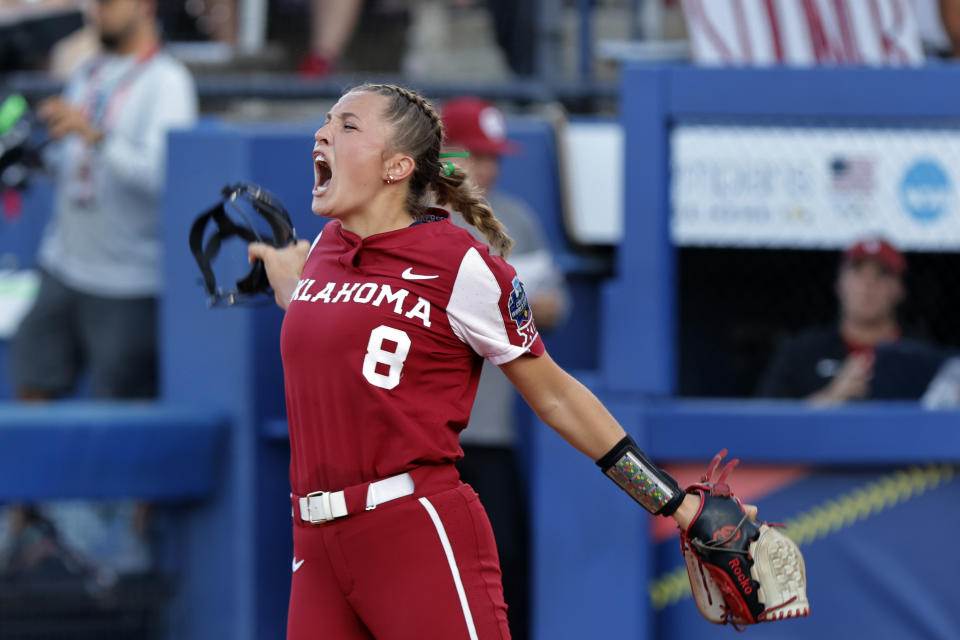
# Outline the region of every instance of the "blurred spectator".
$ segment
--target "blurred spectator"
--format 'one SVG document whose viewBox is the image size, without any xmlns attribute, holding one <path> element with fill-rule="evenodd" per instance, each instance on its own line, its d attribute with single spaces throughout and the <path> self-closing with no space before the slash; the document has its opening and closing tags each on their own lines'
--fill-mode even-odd
<svg viewBox="0 0 960 640">
<path fill-rule="evenodd" d="M 913 0 L 912 4 L 917 19 L 920 38 L 928 59 L 951 59 L 960 58 L 960 0 Z"/>
<path fill-rule="evenodd" d="M 304 0 L 309 12 L 308 51 L 299 62 L 298 71 L 301 75 L 320 78 L 334 72 L 345 49 L 354 34 L 365 0 Z M 198 16 L 198 27 L 218 41 L 236 45 L 239 14 L 238 0 L 200 0 L 187 9 Z"/>
<path fill-rule="evenodd" d="M 960 58 L 960 0 L 938 0 L 938 5 L 941 31 L 945 34 L 948 41 L 940 48 L 948 53 L 948 57 Z M 925 2 L 928 4 L 934 0 L 920 0 L 921 5 Z"/>
<path fill-rule="evenodd" d="M 303 77 L 321 78 L 331 73 L 398 73 L 402 67 L 407 47 L 411 0 L 312 0 L 310 4 L 310 17 L 307 50 L 300 61 L 299 70 Z"/>
<path fill-rule="evenodd" d="M 497 44 L 502 51 L 510 68 L 515 74 L 526 76 L 535 73 L 535 60 L 538 41 L 535 35 L 540 5 L 539 0 L 447 0 L 452 7 L 464 7 L 485 6 L 490 15 L 493 25 Z"/>
<path fill-rule="evenodd" d="M 524 482 L 516 451 L 518 436 L 515 423 L 516 395 L 512 385 L 497 367 L 485 362 L 469 424 L 459 437 L 465 456 L 458 464 L 463 480 L 475 488 L 488 512 L 500 555 L 505 599 L 512 636 L 516 640 L 526 639 L 528 631 L 528 517 L 523 488 Z M 565 315 L 567 298 L 563 277 L 556 266 L 535 215 L 526 205 L 496 189 L 501 156 L 518 150 L 506 138 L 505 120 L 500 110 L 490 103 L 473 97 L 450 99 L 442 106 L 441 115 L 445 127 L 447 151 L 468 151 L 470 157 L 454 159 L 484 192 L 497 218 L 504 223 L 516 244 L 508 260 L 523 282 L 538 329 L 548 331 L 559 324 Z M 468 230 L 481 242 L 484 236 L 459 216 L 452 216 L 453 222 Z"/>
<path fill-rule="evenodd" d="M 96 19 L 95 15 L 96 7 L 94 3 L 77 2 L 80 6 L 85 6 L 84 15 L 85 19 L 83 27 L 56 42 L 51 49 L 48 62 L 48 70 L 50 74 L 61 80 L 66 81 L 95 55 L 100 51 L 99 33 L 95 23 Z"/>
<path fill-rule="evenodd" d="M 285 0 L 270 4 L 268 15 L 270 37 L 278 38 L 287 52 L 299 57 L 296 61 L 296 72 L 304 78 L 319 79 L 340 71 L 396 72 L 402 63 L 409 6 L 409 0 Z M 241 14 L 237 0 L 197 0 L 186 7 L 187 13 L 197 17 L 197 28 L 214 39 L 234 46 L 236 42 Z M 300 46 L 304 35 L 306 39 L 305 47 Z"/>
<path fill-rule="evenodd" d="M 56 42 L 77 31 L 84 25 L 80 0 L 0 0 L 0 72 L 29 70 L 40 71 L 48 68 L 51 49 Z"/>
<path fill-rule="evenodd" d="M 538 22 L 538 13 L 540 5 L 538 0 L 485 0 L 494 24 L 497 43 L 503 52 L 511 69 L 515 74 L 525 76 L 533 75 L 535 71 L 536 48 L 538 44 L 538 38 L 534 36 Z"/>
<path fill-rule="evenodd" d="M 759 384 L 758 395 L 765 397 L 807 399 L 816 404 L 827 405 L 869 398 L 890 399 L 919 399 L 945 355 L 933 346 L 916 339 L 906 337 L 897 316 L 897 308 L 905 298 L 904 275 L 907 265 L 902 253 L 881 237 L 858 241 L 844 252 L 834 288 L 839 302 L 839 319 L 835 326 L 808 330 L 786 341 L 779 347 Z"/>
<path fill-rule="evenodd" d="M 186 9 L 193 14 L 197 14 L 197 26 L 200 31 L 210 35 L 214 39 L 232 45 L 236 45 L 238 25 L 238 0 L 203 0 L 199 2 L 187 3 Z"/>
<path fill-rule="evenodd" d="M 20 400 L 51 400 L 71 393 L 85 372 L 95 398 L 154 398 L 157 388 L 157 298 L 162 288 L 161 245 L 157 207 L 164 180 L 167 132 L 173 128 L 193 125 L 197 115 L 197 98 L 193 80 L 185 68 L 161 50 L 154 0 L 98 0 L 94 19 L 103 51 L 71 76 L 62 95 L 45 100 L 37 109 L 51 142 L 45 156 L 55 179 L 55 209 L 39 249 L 40 287 L 35 305 L 21 323 L 11 345 L 12 378 Z M 123 564 L 113 567 L 120 572 L 141 569 L 150 561 L 141 538 L 146 508 L 142 505 L 113 505 L 97 512 L 124 523 L 124 531 L 135 536 L 105 551 L 96 548 L 104 542 L 79 533 L 74 539 L 84 554 Z M 71 532 L 92 531 L 77 517 L 50 518 L 68 543 Z M 103 531 L 115 531 L 113 523 L 104 523 Z M 64 510 L 62 506 L 48 508 L 47 513 Z"/>
<path fill-rule="evenodd" d="M 960 356 L 955 355 L 946 359 L 930 383 L 921 399 L 922 407 L 929 409 L 954 409 L 960 406 Z"/>
<path fill-rule="evenodd" d="M 927 58 L 949 58 L 955 56 L 954 47 L 946 28 L 945 20 L 949 18 L 951 6 L 956 4 L 956 0 L 914 0 L 914 8 L 918 24 L 919 35 Z"/>
<path fill-rule="evenodd" d="M 93 394 L 102 398 L 152 398 L 156 391 L 155 300 L 161 289 L 160 243 L 156 210 L 163 181 L 167 132 L 172 128 L 191 125 L 196 119 L 197 100 L 193 81 L 186 69 L 160 50 L 153 0 L 100 0 L 97 4 L 97 25 L 104 52 L 71 76 L 63 95 L 46 100 L 37 110 L 54 144 L 47 155 L 56 181 L 55 211 L 40 248 L 38 262 L 44 273 L 38 300 L 12 344 L 13 376 L 19 397 L 26 399 L 50 399 L 70 392 L 84 367 L 89 365 Z"/>
<path fill-rule="evenodd" d="M 364 0 L 310 0 L 310 27 L 309 50 L 298 67 L 298 72 L 305 76 L 322 77 L 335 72 L 340 59 L 356 28 Z"/>
</svg>

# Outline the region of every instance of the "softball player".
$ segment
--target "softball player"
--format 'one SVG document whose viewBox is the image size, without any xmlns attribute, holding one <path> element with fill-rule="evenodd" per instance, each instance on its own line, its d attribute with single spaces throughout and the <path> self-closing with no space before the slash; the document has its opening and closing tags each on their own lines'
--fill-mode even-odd
<svg viewBox="0 0 960 640">
<path fill-rule="evenodd" d="M 313 638 L 509 638 L 495 543 L 484 511 L 472 489 L 461 482 L 452 463 L 462 455 L 457 435 L 467 424 L 484 358 L 499 366 L 543 420 L 602 467 L 609 476 L 652 513 L 671 515 L 684 527 L 695 514 L 700 498 L 685 494 L 669 476 L 650 463 L 591 392 L 557 366 L 545 352 L 521 284 L 511 266 L 450 221 L 445 210 L 425 207 L 427 197 L 458 212 L 482 231 L 493 249 L 506 254 L 512 241 L 460 169 L 440 158 L 443 128 L 434 108 L 416 92 L 390 85 L 363 85 L 344 94 L 315 135 L 312 212 L 333 219 L 311 245 L 304 241 L 283 249 L 252 243 L 249 257 L 263 259 L 279 305 L 287 309 L 281 336 L 291 447 L 291 478 L 294 524 L 294 558 L 287 635 L 290 640 Z"/>
</svg>

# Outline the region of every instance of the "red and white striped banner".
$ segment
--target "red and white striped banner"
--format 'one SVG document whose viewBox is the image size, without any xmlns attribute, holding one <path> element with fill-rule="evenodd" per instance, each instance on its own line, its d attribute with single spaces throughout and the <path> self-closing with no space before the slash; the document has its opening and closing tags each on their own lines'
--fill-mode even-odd
<svg viewBox="0 0 960 640">
<path fill-rule="evenodd" d="M 695 62 L 711 65 L 887 65 L 900 66 L 921 64 L 924 59 L 913 0 L 681 0 Z"/>
</svg>

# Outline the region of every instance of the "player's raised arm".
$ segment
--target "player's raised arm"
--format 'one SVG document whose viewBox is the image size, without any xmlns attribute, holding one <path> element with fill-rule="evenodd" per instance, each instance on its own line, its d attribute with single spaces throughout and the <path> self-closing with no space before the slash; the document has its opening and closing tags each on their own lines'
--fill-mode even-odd
<svg viewBox="0 0 960 640">
<path fill-rule="evenodd" d="M 774 527 L 755 521 L 756 507 L 743 504 L 731 491 L 726 479 L 738 460 L 719 468 L 726 449 L 716 456 L 701 482 L 682 490 L 675 479 L 648 459 L 591 391 L 562 369 L 544 352 L 541 356 L 524 355 L 499 366 L 540 418 L 580 451 L 594 459 L 603 472 L 651 514 L 674 517 L 681 529 L 681 544 L 694 596 L 701 614 L 712 623 L 742 625 L 809 615 L 803 558 L 795 543 Z"/>
<path fill-rule="evenodd" d="M 545 353 L 538 357 L 526 355 L 499 366 L 542 421 L 549 425 L 573 446 L 596 462 L 609 477 L 653 515 L 674 516 L 681 528 L 686 529 L 696 514 L 699 503 L 699 497 L 685 493 L 671 476 L 652 463 L 640 450 L 616 420 L 590 390 L 565 371 Z"/>
</svg>

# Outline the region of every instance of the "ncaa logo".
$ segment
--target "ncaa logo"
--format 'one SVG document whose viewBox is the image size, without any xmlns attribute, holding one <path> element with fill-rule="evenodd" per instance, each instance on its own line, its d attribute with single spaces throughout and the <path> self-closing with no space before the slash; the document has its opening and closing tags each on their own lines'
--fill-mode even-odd
<svg viewBox="0 0 960 640">
<path fill-rule="evenodd" d="M 508 305 L 508 309 L 510 316 L 519 328 L 527 324 L 532 316 L 526 295 L 521 282 L 518 277 L 514 277 L 512 283 L 512 290 L 509 297 Z"/>
<path fill-rule="evenodd" d="M 938 163 L 932 160 L 918 160 L 906 172 L 900 184 L 900 197 L 902 206 L 919 222 L 932 222 L 949 212 L 952 190 L 948 176 Z"/>
<path fill-rule="evenodd" d="M 525 348 L 536 340 L 538 333 L 533 318 L 528 301 L 521 282 L 518 277 L 514 277 L 512 281 L 512 288 L 507 305 L 510 317 L 515 323 L 517 328 L 516 331 L 523 339 L 522 347 Z"/>
</svg>

